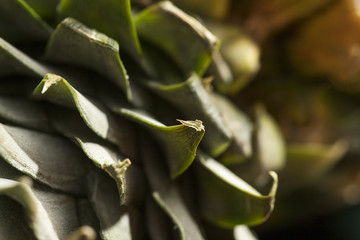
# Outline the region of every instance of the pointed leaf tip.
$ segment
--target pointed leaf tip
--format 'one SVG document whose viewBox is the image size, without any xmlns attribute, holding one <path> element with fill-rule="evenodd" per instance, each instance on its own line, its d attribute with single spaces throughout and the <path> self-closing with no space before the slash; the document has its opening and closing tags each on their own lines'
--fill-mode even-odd
<svg viewBox="0 0 360 240">
<path fill-rule="evenodd" d="M 197 131 L 205 131 L 205 129 L 204 125 L 203 125 L 201 120 L 197 120 L 193 121 L 192 120 L 184 121 L 186 120 L 175 119 L 178 121 L 182 124 L 186 126 L 194 128 Z"/>
<path fill-rule="evenodd" d="M 61 77 L 54 74 L 47 74 L 44 79 L 44 83 L 43 87 L 41 91 L 41 94 L 43 94 L 53 85 L 61 81 L 62 79 Z"/>
</svg>

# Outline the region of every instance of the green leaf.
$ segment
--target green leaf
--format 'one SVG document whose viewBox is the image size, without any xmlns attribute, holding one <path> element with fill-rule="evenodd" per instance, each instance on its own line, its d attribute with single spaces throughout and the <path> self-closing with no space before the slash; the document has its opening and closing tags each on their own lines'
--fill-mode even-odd
<svg viewBox="0 0 360 240">
<path fill-rule="evenodd" d="M 45 57 L 48 61 L 62 63 L 77 65 L 93 70 L 109 79 L 122 89 L 130 100 L 131 94 L 129 85 L 129 81 L 119 55 L 119 46 L 117 42 L 103 34 L 89 28 L 77 21 L 71 18 L 67 18 L 60 23 L 52 34 L 47 46 Z"/>
<path fill-rule="evenodd" d="M 121 121 L 103 106 L 95 101 L 91 101 L 84 96 L 70 85 L 66 80 L 59 76 L 52 74 L 47 74 L 45 77 L 33 92 L 33 96 L 37 99 L 41 99 L 62 106 L 78 111 L 83 120 L 88 127 L 90 129 L 100 137 L 107 140 L 121 148 L 122 145 L 127 146 L 132 134 L 131 128 L 125 122 Z"/>
<path fill-rule="evenodd" d="M 52 30 L 50 26 L 45 22 L 41 18 L 25 1 L 21 0 L 2 0 L 0 7 L 0 36 L 10 42 L 38 41 L 46 41 L 50 35 Z"/>
<path fill-rule="evenodd" d="M 131 164 L 130 160 L 122 157 L 116 152 L 108 148 L 96 143 L 82 140 L 80 138 L 76 138 L 85 154 L 93 161 L 95 165 L 104 170 L 114 179 L 117 185 L 118 191 L 120 195 L 120 198 L 123 198 L 125 190 L 124 189 L 124 182 L 125 174 L 124 174 L 127 169 Z"/>
<path fill-rule="evenodd" d="M 202 25 L 197 20 L 183 12 L 168 1 L 163 1 L 149 7 L 138 14 L 135 19 L 136 28 L 141 38 L 142 39 L 151 43 L 163 50 L 166 53 L 173 59 L 186 76 L 190 73 L 195 72 L 201 75 L 203 74 L 210 62 L 213 54 L 218 48 L 219 42 L 215 36 L 211 33 Z"/>
<path fill-rule="evenodd" d="M 269 172 L 273 179 L 273 183 L 270 192 L 266 195 L 262 195 L 256 190 L 228 169 L 218 162 L 204 154 L 199 153 L 197 170 L 199 201 L 200 209 L 203 216 L 209 221 L 219 226 L 226 228 L 232 228 L 238 225 L 244 224 L 249 225 L 256 225 L 264 222 L 269 216 L 273 210 L 274 206 L 275 195 L 278 183 L 276 172 Z"/>
<path fill-rule="evenodd" d="M 216 70 L 217 69 L 219 73 L 215 79 L 215 85 L 218 91 L 225 94 L 233 95 L 237 93 L 247 85 L 258 71 L 260 67 L 260 50 L 258 45 L 237 26 L 232 26 L 228 24 L 220 24 L 212 22 L 208 22 L 207 26 L 221 41 L 220 55 L 214 60 L 213 64 Z M 232 73 L 233 77 L 229 76 L 225 68 L 229 67 Z M 219 58 L 223 58 L 224 62 L 222 62 Z M 224 66 L 225 63 L 229 66 Z"/>
<path fill-rule="evenodd" d="M 126 206 L 120 204 L 119 194 L 117 193 L 117 189 L 115 183 L 108 176 L 103 174 L 99 172 L 94 173 L 90 182 L 90 198 L 92 202 L 97 216 L 98 216 L 100 223 L 100 234 L 103 240 L 128 240 L 132 239 L 130 221 L 130 215 Z"/>
<path fill-rule="evenodd" d="M 74 198 L 63 193 L 57 192 L 50 188 L 35 182 L 32 189 L 38 201 L 40 201 L 43 207 L 46 211 L 50 220 L 51 221 L 56 232 L 60 239 L 64 239 L 68 234 L 81 225 L 77 216 L 78 208 L 77 202 Z M 7 198 L 0 198 L 1 203 L 0 206 L 0 216 L 4 212 L 6 212 L 7 205 L 11 211 L 8 215 L 0 218 L 1 223 L 0 226 L 0 233 L 3 238 L 8 239 L 24 239 L 24 237 L 28 235 L 21 226 L 21 219 L 23 218 L 24 212 L 18 212 L 15 210 L 19 207 L 12 201 L 8 201 Z M 7 163 L 4 160 L 0 159 L 0 177 L 25 183 L 29 185 L 32 180 L 25 176 Z M 16 229 L 21 233 L 13 233 L 10 229 L 14 229 L 14 225 L 18 224 Z M 30 237 L 26 237 L 26 239 L 34 239 Z M 1 227 L 8 228 L 6 230 Z M 10 237 L 6 237 L 8 233 Z M 13 216 L 10 219 L 9 216 Z"/>
<path fill-rule="evenodd" d="M 247 116 L 236 106 L 226 98 L 221 95 L 214 93 L 213 92 L 210 96 L 223 117 L 225 123 L 229 128 L 233 136 L 232 142 L 226 151 L 220 157 L 221 161 L 225 164 L 234 164 L 243 162 L 247 158 L 252 157 L 252 136 L 254 127 L 253 124 Z"/>
<path fill-rule="evenodd" d="M 141 49 L 133 21 L 130 8 L 130 0 L 61 0 L 61 1 L 57 9 L 61 18 L 72 17 L 87 25 L 88 27 L 93 28 L 109 36 L 119 42 L 122 47 L 134 57 L 138 57 L 141 52 Z"/>
<path fill-rule="evenodd" d="M 117 185 L 118 190 L 120 198 L 122 204 L 129 205 L 134 205 L 139 204 L 142 200 L 146 187 L 144 178 L 143 173 L 138 166 L 131 163 L 129 159 L 122 157 L 117 151 L 113 149 L 108 146 L 91 141 L 82 139 L 80 138 L 76 138 L 84 152 L 94 163 L 98 167 L 106 172 L 110 176 L 114 179 Z M 130 169 L 127 168 L 131 165 Z"/>
<path fill-rule="evenodd" d="M 86 173 L 86 166 L 85 157 L 81 151 L 75 146 L 62 137 L 33 131 L 21 128 L 7 126 L 0 123 L 0 156 L 11 165 L 20 171 L 39 181 L 56 189 L 74 193 L 84 193 L 83 189 L 84 185 L 83 178 Z"/>
<path fill-rule="evenodd" d="M 307 143 L 301 144 L 289 144 L 287 151 L 287 163 L 279 175 L 283 181 L 281 188 L 287 191 L 291 191 L 306 186 L 315 182 L 325 175 L 346 153 L 350 147 L 346 140 L 339 140 L 332 144 Z"/>
<path fill-rule="evenodd" d="M 194 74 L 186 81 L 181 83 L 169 85 L 163 85 L 156 82 L 149 81 L 148 86 L 157 94 L 173 104 L 181 112 L 184 117 L 191 119 L 200 119 L 206 128 L 207 132 L 202 143 L 205 149 L 213 156 L 218 156 L 227 149 L 230 143 L 232 136 L 230 131 L 223 119 L 218 108 L 217 108 L 204 87 L 198 75 Z"/>
<path fill-rule="evenodd" d="M 42 204 L 44 208 L 48 214 L 56 232 L 60 239 L 65 239 L 69 234 L 75 230 L 80 227 L 80 222 L 77 215 L 77 206 L 76 199 L 70 195 L 66 195 L 62 193 L 53 191 L 50 188 L 38 187 L 35 184 L 33 190 L 38 199 Z"/>
<path fill-rule="evenodd" d="M 223 56 L 220 52 L 218 52 L 213 56 L 212 61 L 207 71 L 207 75 L 214 77 L 214 84 L 216 88 L 219 92 L 226 93 L 222 87 L 223 84 L 227 87 L 233 83 L 234 82 L 234 78 L 233 73 L 229 65 L 225 60 Z"/>
<path fill-rule="evenodd" d="M 7 42 L 4 39 L 0 38 L 0 62 L 1 66 L 0 71 L 0 76 L 17 75 L 15 76 L 23 75 L 34 78 L 43 78 L 49 70 L 42 65 L 31 58 L 17 49 Z"/>
<path fill-rule="evenodd" d="M 59 239 L 57 235 L 46 211 L 29 186 L 23 183 L 3 178 L 0 178 L 0 194 L 8 196 L 20 203 L 23 206 L 28 219 L 29 219 L 29 225 L 33 230 L 36 237 L 41 240 L 57 240 Z"/>
<path fill-rule="evenodd" d="M 152 139 L 142 136 L 142 154 L 145 171 L 147 175 L 152 192 L 152 196 L 155 201 L 171 219 L 178 229 L 179 239 L 183 240 L 188 239 L 204 239 L 197 224 L 187 209 L 176 187 L 170 177 L 167 173 L 166 168 L 161 161 L 161 156 L 154 145 L 150 143 Z"/>
<path fill-rule="evenodd" d="M 147 128 L 161 144 L 166 156 L 168 162 L 167 162 L 172 179 L 183 173 L 188 168 L 195 158 L 197 147 L 201 140 L 205 132 L 202 122 L 198 120 L 194 121 L 187 121 L 179 120 L 182 125 L 166 126 L 145 114 L 137 112 L 133 110 L 116 108 L 114 111 Z"/>
<path fill-rule="evenodd" d="M 256 124 L 256 146 L 257 150 L 258 158 L 265 170 L 276 170 L 280 169 L 284 166 L 286 158 L 286 148 L 284 139 L 283 139 L 281 131 L 278 126 L 274 119 L 266 112 L 265 108 L 261 105 L 257 105 L 255 108 Z"/>
<path fill-rule="evenodd" d="M 27 99 L 19 97 L 10 97 L 0 96 L 0 119 L 13 124 L 24 127 L 38 130 L 48 132 L 54 132 L 48 122 L 48 118 L 41 104 L 27 100 Z"/>
</svg>

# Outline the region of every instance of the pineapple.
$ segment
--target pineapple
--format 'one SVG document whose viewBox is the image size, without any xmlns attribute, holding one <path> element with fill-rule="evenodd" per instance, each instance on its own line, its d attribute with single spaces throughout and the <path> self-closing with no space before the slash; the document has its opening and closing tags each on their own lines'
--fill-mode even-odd
<svg viewBox="0 0 360 240">
<path fill-rule="evenodd" d="M 219 50 L 220 40 L 201 23 L 169 2 L 159 2 L 142 9 L 135 6 L 131 9 L 130 1 L 62 1 L 50 3 L 18 0 L 6 0 L 1 5 L 0 49 L 1 75 L 1 138 L 1 217 L 1 225 L 0 238 L 9 239 L 201 239 L 213 238 L 204 228 L 211 226 L 230 232 L 237 238 L 244 234 L 254 237 L 247 227 L 263 223 L 273 211 L 277 184 L 276 166 L 269 166 L 259 175 L 266 176 L 270 186 L 261 193 L 225 166 L 240 163 L 252 158 L 252 140 L 254 124 L 225 97 L 212 90 L 206 71 Z M 262 140 L 279 132 L 274 123 L 262 109 L 258 124 L 262 126 L 259 135 Z"/>
<path fill-rule="evenodd" d="M 345 202 L 357 203 L 356 196 L 340 197 L 344 186 L 356 186 L 356 168 L 345 167 L 334 174 L 328 174 L 344 156 L 358 156 L 356 125 L 359 115 L 354 104 L 342 109 L 347 100 L 339 89 L 328 90 L 330 82 L 320 84 L 302 81 L 303 74 L 287 64 L 277 64 L 293 54 L 293 40 L 283 36 L 282 32 L 331 5 L 333 1 L 325 0 L 316 3 L 291 1 L 284 5 L 281 0 L 271 4 L 261 0 L 240 3 L 236 1 L 198 1 L 60 0 L 2 0 L 0 8 L 0 239 L 107 239 L 256 239 L 282 227 L 308 219 L 310 212 L 303 209 L 314 205 L 319 213 L 343 207 Z M 266 25 L 262 13 L 283 5 L 282 12 L 272 12 Z M 334 199 L 332 206 L 321 206 L 324 196 Z M 306 199 L 298 212 L 294 196 Z M 285 55 L 275 44 L 286 40 Z M 324 195 L 315 198 L 313 191 L 321 191 Z M 281 181 L 278 189 L 278 173 Z"/>
</svg>

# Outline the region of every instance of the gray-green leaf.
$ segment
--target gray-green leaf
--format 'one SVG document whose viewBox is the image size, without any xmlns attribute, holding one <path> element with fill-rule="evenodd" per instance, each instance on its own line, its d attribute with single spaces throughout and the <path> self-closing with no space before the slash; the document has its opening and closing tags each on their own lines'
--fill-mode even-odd
<svg viewBox="0 0 360 240">
<path fill-rule="evenodd" d="M 8 126 L 0 124 L 0 156 L 11 165 L 20 171 L 39 181 L 52 187 L 61 190 L 76 193 L 84 193 L 84 176 L 86 173 L 86 158 L 79 149 L 64 138 L 54 135 L 42 133 L 21 128 Z"/>
<path fill-rule="evenodd" d="M 129 86 L 129 81 L 119 55 L 119 46 L 117 42 L 103 34 L 89 28 L 77 21 L 71 18 L 67 18 L 60 23 L 52 34 L 47 46 L 45 57 L 48 61 L 78 65 L 93 70 L 106 77 L 122 89 L 130 100 L 131 94 Z"/>
<path fill-rule="evenodd" d="M 72 17 L 87 25 L 88 27 L 93 28 L 117 40 L 124 49 L 137 58 L 141 51 L 139 42 L 133 21 L 130 8 L 130 0 L 62 0 L 58 6 L 57 10 L 61 18 Z"/>
<path fill-rule="evenodd" d="M 124 146 L 128 146 L 128 143 L 132 138 L 133 133 L 131 127 L 123 121 L 121 121 L 103 106 L 95 101 L 91 101 L 75 89 L 63 78 L 57 75 L 51 74 L 47 74 L 45 77 L 33 92 L 33 96 L 38 99 L 42 99 L 58 105 L 66 107 L 76 111 L 78 111 L 86 125 L 98 136 L 116 145 L 125 152 L 129 150 L 123 149 Z"/>
<path fill-rule="evenodd" d="M 201 75 L 203 74 L 210 62 L 213 54 L 218 48 L 219 42 L 217 38 L 211 33 L 199 22 L 176 7 L 171 2 L 163 1 L 153 5 L 139 13 L 135 19 L 136 28 L 139 32 L 139 36 L 144 40 L 148 41 L 155 45 L 171 56 L 186 76 L 190 73 L 195 72 Z"/>
<path fill-rule="evenodd" d="M 152 192 L 152 196 L 155 201 L 160 207 L 171 219 L 178 229 L 180 239 L 183 240 L 188 239 L 199 240 L 204 239 L 197 224 L 192 217 L 185 205 L 175 185 L 167 173 L 166 168 L 161 161 L 161 155 L 157 152 L 154 144 L 148 143 L 146 141 L 151 141 L 150 138 L 143 138 L 142 150 L 143 162 Z"/>
<path fill-rule="evenodd" d="M 145 127 L 155 135 L 153 136 L 160 141 L 166 156 L 170 173 L 173 178 L 177 177 L 185 171 L 193 161 L 195 157 L 197 147 L 201 140 L 205 132 L 202 122 L 198 120 L 194 121 L 186 121 L 180 120 L 181 125 L 167 126 L 144 114 L 133 110 L 125 109 L 114 109 L 114 111 Z"/>
<path fill-rule="evenodd" d="M 0 194 L 9 196 L 18 202 L 24 207 L 25 213 L 29 220 L 29 224 L 38 240 L 57 240 L 59 239 L 56 233 L 47 213 L 41 203 L 37 198 L 29 186 L 23 183 L 3 178 L 0 178 Z"/>
<path fill-rule="evenodd" d="M 148 86 L 160 96 L 167 100 L 177 107 L 184 117 L 191 119 L 199 119 L 203 122 L 205 127 L 206 127 L 207 133 L 204 137 L 203 144 L 204 148 L 213 156 L 218 156 L 226 150 L 231 141 L 232 135 L 224 120 L 215 104 L 210 97 L 208 92 L 204 87 L 199 76 L 194 73 L 188 80 L 181 83 L 169 85 L 163 85 L 157 82 L 149 82 Z"/>
<path fill-rule="evenodd" d="M 227 99 L 221 95 L 214 93 L 213 92 L 210 96 L 222 115 L 225 123 L 229 128 L 233 136 L 232 142 L 229 147 L 221 156 L 221 161 L 225 164 L 230 164 L 239 163 L 252 156 L 252 136 L 254 127 L 253 124 L 247 116 L 237 107 Z"/>
<path fill-rule="evenodd" d="M 98 216 L 100 223 L 100 234 L 103 240 L 130 240 L 132 239 L 130 223 L 130 215 L 126 206 L 120 204 L 120 200 L 115 183 L 106 175 L 100 172 L 94 173 L 90 182 L 90 198 L 92 202 L 97 216 Z"/>
</svg>

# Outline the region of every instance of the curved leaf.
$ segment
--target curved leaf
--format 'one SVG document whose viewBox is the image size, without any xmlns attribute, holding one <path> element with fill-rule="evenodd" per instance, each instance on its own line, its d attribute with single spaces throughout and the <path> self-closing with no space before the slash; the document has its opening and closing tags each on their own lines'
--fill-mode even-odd
<svg viewBox="0 0 360 240">
<path fill-rule="evenodd" d="M 164 50 L 179 66 L 185 75 L 195 72 L 202 76 L 211 60 L 212 55 L 218 48 L 219 42 L 215 36 L 211 33 L 199 22 L 197 20 L 183 12 L 168 1 L 163 1 L 149 7 L 138 14 L 135 19 L 136 28 L 141 38 L 151 43 Z"/>
<path fill-rule="evenodd" d="M 240 109 L 224 97 L 215 93 L 210 94 L 210 95 L 214 103 L 217 107 L 223 117 L 225 123 L 229 128 L 233 136 L 232 142 L 226 151 L 220 157 L 221 161 L 225 164 L 230 164 L 239 163 L 252 156 L 252 136 L 254 127 L 252 122 L 250 120 L 245 114 L 240 111 Z"/>
<path fill-rule="evenodd" d="M 219 56 L 223 57 L 225 63 L 229 66 L 221 66 L 222 62 L 217 59 L 213 62 L 215 69 L 224 71 L 224 68 L 229 67 L 232 73 L 233 77 L 229 77 L 229 75 L 225 74 L 224 75 L 218 74 L 215 80 L 215 86 L 221 93 L 233 95 L 237 93 L 247 85 L 260 68 L 260 50 L 258 45 L 237 26 L 232 26 L 228 24 L 217 24 L 208 22 L 207 26 L 222 42 Z M 227 72 L 218 72 L 222 74 Z"/>
<path fill-rule="evenodd" d="M 46 41 L 49 37 L 52 30 L 50 26 L 45 22 L 41 18 L 25 1 L 21 0 L 2 0 L 0 7 L 0 36 L 10 42 L 33 41 Z"/>
<path fill-rule="evenodd" d="M 258 157 L 260 162 L 265 169 L 266 170 L 275 170 L 280 169 L 284 166 L 286 158 L 285 156 L 286 152 L 286 148 L 284 139 L 283 139 L 281 131 L 277 125 L 274 119 L 266 112 L 265 108 L 261 105 L 257 105 L 255 108 L 256 124 L 256 144 Z"/>
<path fill-rule="evenodd" d="M 265 221 L 269 216 L 273 210 L 274 206 L 275 195 L 277 188 L 277 176 L 275 172 L 269 172 L 274 180 L 270 192 L 266 195 L 262 195 L 256 190 L 218 162 L 204 154 L 199 153 L 197 169 L 197 173 L 199 186 L 198 188 L 200 203 L 201 214 L 208 220 L 219 226 L 227 228 L 232 228 L 238 225 L 244 224 L 249 225 L 256 225 Z"/>
<path fill-rule="evenodd" d="M 156 147 L 150 143 L 146 143 L 151 139 L 143 137 L 142 152 L 144 168 L 147 175 L 152 192 L 152 196 L 155 201 L 160 207 L 171 219 L 178 229 L 179 235 L 179 239 L 195 239 L 193 240 L 204 239 L 197 224 L 187 209 L 177 189 L 167 173 L 165 166 L 160 162 L 161 156 L 156 150 Z"/>
<path fill-rule="evenodd" d="M 61 18 L 69 17 L 73 17 L 91 28 L 93 28 L 117 40 L 123 48 L 135 57 L 138 57 L 141 52 L 141 49 L 131 14 L 130 5 L 130 0 L 61 0 L 61 1 L 57 9 Z"/>
<path fill-rule="evenodd" d="M 86 165 L 85 158 L 79 149 L 65 139 L 57 136 L 33 131 L 21 128 L 7 126 L 0 123 L 0 157 L 17 169 L 33 178 L 54 188 L 70 192 L 79 193 L 83 193 L 84 182 L 83 178 L 86 173 Z"/>
<path fill-rule="evenodd" d="M 118 190 L 121 199 L 124 194 L 124 174 L 127 169 L 131 164 L 130 159 L 125 159 L 119 154 L 112 150 L 106 147 L 96 143 L 83 140 L 79 138 L 76 138 L 84 152 L 94 163 L 95 165 L 104 170 L 114 179 L 117 185 Z"/>
<path fill-rule="evenodd" d="M 78 65 L 82 66 L 95 71 L 100 74 L 108 78 L 118 86 L 123 89 L 129 99 L 131 98 L 131 95 L 129 83 L 124 67 L 120 59 L 119 52 L 119 46 L 117 42 L 103 34 L 89 28 L 77 21 L 71 18 L 67 18 L 60 23 L 52 34 L 47 46 L 45 57 L 48 61 Z"/>
<path fill-rule="evenodd" d="M 148 232 L 149 237 L 152 239 L 162 240 L 166 240 L 174 238 L 173 236 L 178 234 L 176 229 L 174 229 L 172 220 L 169 217 L 160 207 L 155 201 L 152 196 L 148 196 L 146 200 L 145 204 L 146 224 Z"/>
<path fill-rule="evenodd" d="M 80 222 L 77 215 L 77 205 L 76 200 L 74 197 L 57 192 L 55 192 L 48 188 L 40 187 L 36 187 L 36 184 L 33 189 L 33 190 L 37 198 L 41 203 L 48 214 L 51 221 L 54 227 L 55 231 L 58 235 L 60 239 L 64 239 L 72 232 L 81 226 Z"/>
<path fill-rule="evenodd" d="M 85 97 L 70 85 L 66 80 L 59 76 L 52 74 L 47 74 L 45 77 L 33 92 L 33 96 L 38 99 L 43 99 L 55 104 L 69 108 L 78 111 L 86 125 L 95 133 L 100 137 L 107 140 L 121 148 L 123 145 L 127 146 L 131 138 L 132 140 L 132 128 L 126 122 L 122 121 L 111 114 L 105 107 L 98 103 L 95 104 L 95 101 L 91 101 Z"/>
<path fill-rule="evenodd" d="M 183 173 L 193 161 L 195 157 L 197 147 L 201 140 L 205 132 L 202 122 L 198 120 L 194 121 L 187 121 L 179 120 L 182 125 L 167 126 L 144 114 L 128 109 L 114 109 L 114 111 L 143 126 L 153 133 L 155 138 L 161 143 L 167 159 L 171 177 L 174 178 Z"/>
<path fill-rule="evenodd" d="M 24 208 L 26 214 L 29 220 L 29 226 L 33 229 L 34 233 L 39 240 L 57 240 L 59 239 L 56 233 L 47 213 L 41 203 L 37 198 L 29 186 L 23 183 L 7 179 L 0 178 L 0 194 L 9 196 L 21 204 Z"/>
<path fill-rule="evenodd" d="M 43 185 L 38 184 L 35 182 L 32 189 L 38 201 L 40 201 L 43 207 L 46 211 L 56 233 L 60 239 L 63 239 L 72 231 L 80 226 L 77 214 L 77 209 L 78 207 L 75 198 L 55 191 Z M 7 234 L 12 232 L 8 231 L 14 228 L 11 224 L 21 224 L 20 220 L 22 219 L 23 212 L 17 214 L 16 207 L 12 201 L 6 201 L 5 197 L 4 199 L 0 199 L 1 203 L 0 213 L 6 211 L 5 207 L 9 205 L 9 208 L 13 211 L 5 217 L 1 217 L 0 232 L 1 236 L 6 239 L 24 239 L 27 234 L 22 229 L 19 225 L 16 229 L 20 230 L 19 233 L 13 233 L 6 238 Z M 0 177 L 14 180 L 18 180 L 24 183 L 31 183 L 31 181 L 28 177 L 24 177 L 22 173 L 18 171 L 0 158 Z M 3 229 L 1 228 L 7 226 L 8 230 Z M 27 237 L 25 239 L 31 239 L 33 238 Z"/>
<path fill-rule="evenodd" d="M 130 215 L 127 207 L 120 204 L 119 194 L 117 192 L 116 186 L 112 180 L 108 176 L 103 174 L 100 172 L 96 172 L 92 177 L 90 184 L 90 198 L 94 206 L 95 212 L 99 219 L 100 223 L 100 234 L 103 240 L 117 240 L 121 239 L 128 240 L 132 239 L 130 221 Z"/>
<path fill-rule="evenodd" d="M 289 144 L 287 151 L 287 163 L 284 168 L 280 173 L 280 177 L 285 181 L 281 184 L 281 189 L 291 191 L 315 182 L 323 176 L 345 155 L 349 148 L 348 142 L 344 140 L 339 140 L 332 144 L 318 144 L 314 143 L 300 144 Z"/>
<path fill-rule="evenodd" d="M 120 198 L 122 204 L 129 205 L 139 204 L 139 202 L 142 202 L 142 198 L 146 188 L 143 173 L 136 165 L 132 165 L 129 159 L 124 159 L 120 154 L 109 147 L 92 141 L 86 140 L 80 138 L 76 138 L 86 155 L 93 161 L 95 165 L 107 172 L 116 182 Z M 132 168 L 128 169 L 129 165 Z"/>
<path fill-rule="evenodd" d="M 156 82 L 149 82 L 148 85 L 152 90 L 170 102 L 178 108 L 186 118 L 195 119 L 200 119 L 204 124 L 207 130 L 207 133 L 204 138 L 203 143 L 204 148 L 213 156 L 217 156 L 226 150 L 230 143 L 232 136 L 219 111 L 210 97 L 203 85 L 200 78 L 195 73 L 186 81 L 178 84 L 166 85 L 162 85 Z"/>
</svg>

